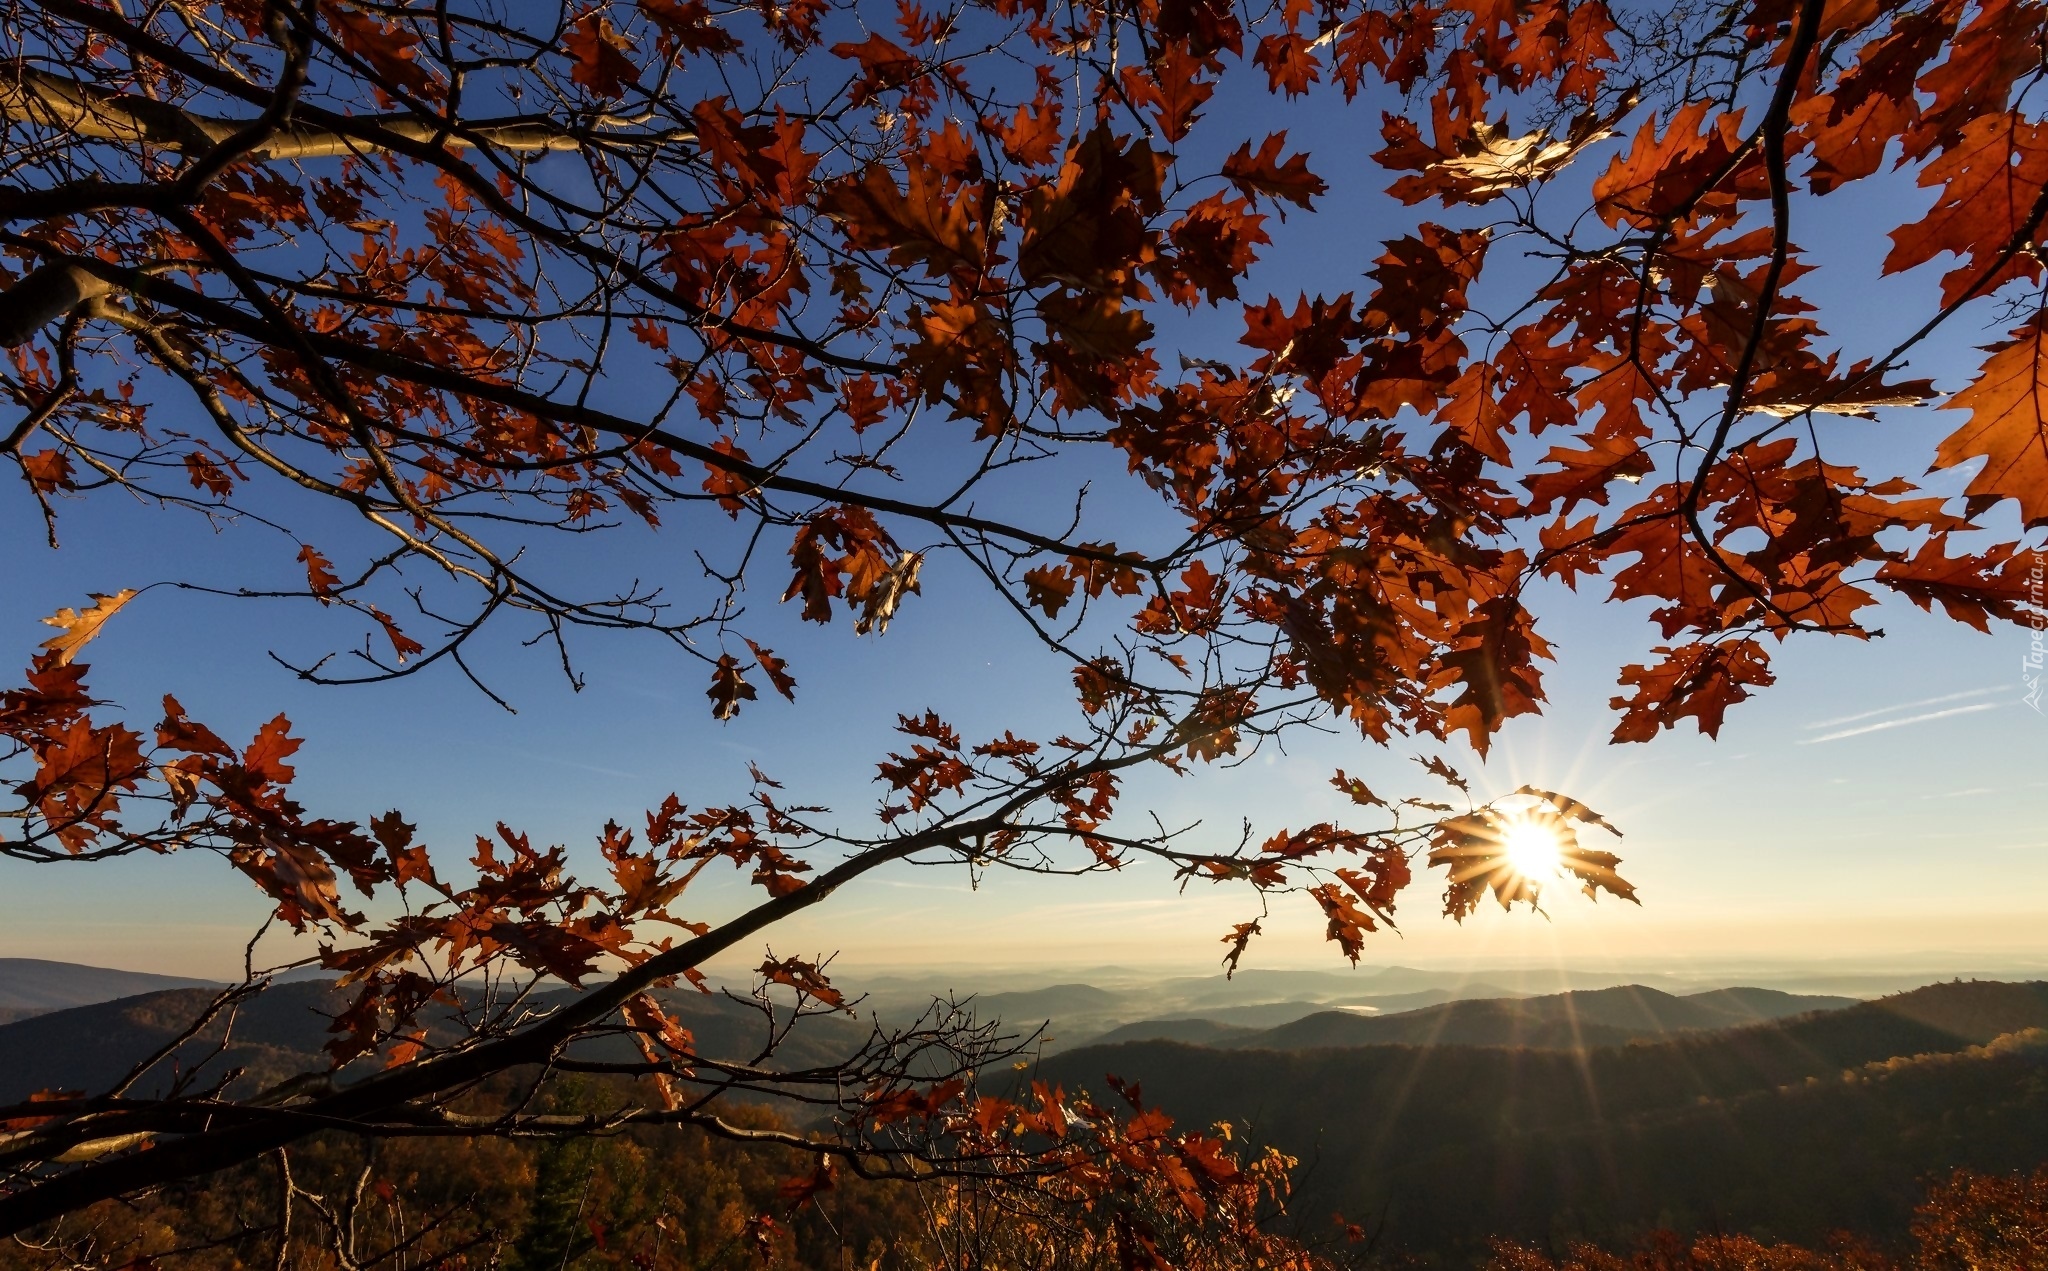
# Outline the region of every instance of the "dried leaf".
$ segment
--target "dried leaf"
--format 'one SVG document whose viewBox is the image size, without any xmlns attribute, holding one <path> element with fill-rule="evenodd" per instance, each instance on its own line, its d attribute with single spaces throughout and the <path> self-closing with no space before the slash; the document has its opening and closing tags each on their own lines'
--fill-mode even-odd
<svg viewBox="0 0 2048 1271">
<path fill-rule="evenodd" d="M 43 642 L 41 647 L 53 655 L 57 666 L 69 665 L 79 650 L 98 635 L 103 624 L 139 593 L 134 589 L 124 589 L 114 594 L 90 593 L 94 605 L 84 610 L 65 608 L 42 620 L 44 624 L 59 628 L 63 633 Z"/>
</svg>

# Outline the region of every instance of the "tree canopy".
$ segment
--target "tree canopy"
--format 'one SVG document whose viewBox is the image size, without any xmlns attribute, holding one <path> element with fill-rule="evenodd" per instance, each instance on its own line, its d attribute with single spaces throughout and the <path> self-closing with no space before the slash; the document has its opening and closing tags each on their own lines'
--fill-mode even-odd
<svg viewBox="0 0 2048 1271">
<path fill-rule="evenodd" d="M 336 655 L 289 670 L 321 684 L 451 674 L 502 694 L 468 654 L 478 633 L 505 625 L 574 662 L 585 633 L 650 631 L 699 668 L 712 715 L 804 710 L 801 660 L 777 653 L 752 596 L 869 639 L 936 607 L 920 577 L 939 556 L 1022 631 L 1073 681 L 1071 721 L 1059 735 L 964 737 L 939 704 L 906 700 L 875 815 L 832 814 L 762 772 L 722 807 L 660 802 L 641 825 L 602 827 L 603 876 L 573 878 L 566 854 L 502 825 L 458 872 L 397 812 L 302 807 L 284 717 L 231 742 L 166 696 L 155 724 L 92 698 L 80 652 L 134 590 L 70 608 L 0 709 L 14 804 L 1 853 L 51 864 L 178 850 L 216 853 L 262 890 L 354 994 L 329 1047 L 339 1068 L 246 1096 L 201 1083 L 150 1100 L 90 1091 L 11 1111 L 0 1227 L 12 1232 L 92 1202 L 252 1159 L 324 1127 L 374 1134 L 571 1134 L 664 1119 L 749 1134 L 720 1115 L 735 1087 L 797 1090 L 831 1110 L 836 1134 L 789 1139 L 865 1170 L 1159 1181 L 1196 1213 L 1240 1180 L 1208 1139 L 1123 1126 L 1051 1089 L 1013 1105 L 970 1084 L 1000 1040 L 945 1011 L 804 1082 L 703 1055 L 653 992 L 890 861 L 1081 872 L 1151 857 L 1194 880 L 1304 895 L 1354 962 L 1422 864 L 1446 869 L 1446 912 L 1535 898 L 1505 854 L 1515 826 L 1539 822 L 1586 890 L 1633 898 L 1615 856 L 1577 838 L 1611 827 L 1568 794 L 1531 790 L 1511 809 L 1383 795 L 1339 771 L 1356 823 L 1181 833 L 1118 804 L 1131 772 L 1228 762 L 1296 728 L 1338 725 L 1373 743 L 1487 742 L 1544 701 L 1540 580 L 1650 604 L 1653 659 L 1617 668 L 1616 741 L 1700 729 L 1769 683 L 1779 641 L 1867 637 L 1866 610 L 1888 593 L 1972 626 L 2042 620 L 2024 536 L 2048 521 L 2042 218 L 2048 207 L 2043 5 L 2013 0 L 1614 3 L 1597 0 L 1134 0 L 1130 4 L 603 1 L 3 2 L 0 331 L 16 415 L 3 444 L 50 532 L 116 498 L 265 528 L 305 581 L 247 593 L 301 605 L 335 632 Z M 1370 271 L 1323 294 L 1268 295 L 1260 268 L 1331 215 L 1330 163 L 1266 124 L 1294 99 L 1346 115 L 1401 208 Z M 581 1065 L 646 1079 L 645 1103 L 581 1117 L 463 1104 L 487 1077 Z M 1918 271 L 1928 300 L 1883 347 L 1843 347 L 1817 298 Z M 1877 411 L 1909 412 L 1933 469 L 1969 468 L 1959 493 L 1843 461 Z M 587 567 L 636 522 L 677 540 L 691 567 L 644 586 L 590 589 Z M 1910 375 L 1914 350 L 1957 321 L 2008 332 L 1958 392 Z M 690 909 L 692 880 L 722 861 L 762 888 L 758 905 L 714 922 Z M 759 975 L 799 1013 L 846 1004 L 819 965 L 770 957 Z M 1843 216 L 1896 224 L 1881 262 L 1802 249 Z M 516 986 L 549 977 L 592 988 L 541 1011 Z M 577 1060 L 572 1045 L 626 1036 L 637 1060 Z M 1230 967 L 1260 931 L 1256 916 L 1223 936 Z"/>
</svg>

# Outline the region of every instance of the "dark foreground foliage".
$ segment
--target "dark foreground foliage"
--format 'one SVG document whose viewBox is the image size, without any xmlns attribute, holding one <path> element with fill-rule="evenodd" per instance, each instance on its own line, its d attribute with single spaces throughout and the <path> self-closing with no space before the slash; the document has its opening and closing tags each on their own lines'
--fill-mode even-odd
<svg viewBox="0 0 2048 1271">
<path fill-rule="evenodd" d="M 1557 1258 L 1524 1246 L 1498 1242 L 1486 1271 L 2035 1271 L 2048 1266 L 2048 1166 L 2029 1176 L 1993 1177 L 1960 1171 L 1933 1189 L 1917 1211 L 1910 1248 L 1894 1257 L 1844 1233 L 1816 1249 L 1787 1243 L 1767 1244 L 1746 1236 L 1711 1234 L 1688 1240 L 1668 1232 L 1655 1234 L 1631 1251 L 1619 1254 L 1580 1244 Z"/>
<path fill-rule="evenodd" d="M 104 1204 L 74 1217 L 43 1238 L 0 1244 L 0 1271 L 495 1271 L 750 1271 L 769 1267 L 826 1271 L 1166 1271 L 1364 1271 L 1456 1267 L 1495 1271 L 2037 1271 L 2048 1266 L 2048 1166 L 2030 1175 L 1990 1176 L 1961 1170 L 1929 1189 L 1905 1242 L 1886 1244 L 1841 1232 L 1809 1247 L 1739 1234 L 1656 1232 L 1620 1249 L 1573 1242 L 1556 1251 L 1498 1239 L 1480 1260 L 1424 1257 L 1376 1248 L 1372 1233 L 1358 1226 L 1247 1242 L 1195 1227 L 1154 1227 L 1150 1256 L 1122 1256 L 1108 1229 L 1123 1219 L 1111 1208 L 1031 1203 L 1021 1193 L 834 1177 L 787 1177 L 803 1163 L 784 1146 L 725 1141 L 693 1130 L 657 1134 L 642 1128 L 605 1138 L 533 1143 L 415 1140 L 362 1146 L 330 1135 L 315 1138 L 270 1161 L 126 1205 Z M 1275 1189 L 1265 1219 L 1270 1227 L 1291 1226 Z"/>
</svg>

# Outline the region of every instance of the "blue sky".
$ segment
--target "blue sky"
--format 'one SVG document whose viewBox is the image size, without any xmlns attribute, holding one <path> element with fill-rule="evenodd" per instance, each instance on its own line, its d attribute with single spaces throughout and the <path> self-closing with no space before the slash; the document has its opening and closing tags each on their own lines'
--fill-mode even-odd
<svg viewBox="0 0 2048 1271">
<path fill-rule="evenodd" d="M 1896 961 L 1940 953 L 1948 966 L 2033 960 L 2048 926 L 2048 722 L 2021 701 L 2025 630 L 1978 634 L 1896 603 L 1884 614 L 1882 641 L 1796 641 L 1779 654 L 1780 685 L 1732 711 L 1718 744 L 1685 732 L 1628 748 L 1607 745 L 1612 669 L 1643 644 L 1640 616 L 1560 593 L 1546 607 L 1560 652 L 1546 716 L 1512 722 L 1487 761 L 1461 764 L 1480 790 L 1503 793 L 1524 782 L 1575 792 L 1625 830 L 1626 874 L 1643 889 L 1643 908 L 1561 896 L 1544 918 L 1486 912 L 1462 928 L 1437 919 L 1429 882 L 1411 891 L 1400 938 L 1383 937 L 1367 960 L 1411 962 L 1503 957 L 1723 962 L 1778 958 Z M 446 855 L 500 819 L 581 853 L 606 817 L 632 818 L 672 788 L 695 803 L 733 797 L 752 759 L 806 798 L 857 814 L 875 801 L 865 781 L 897 708 L 938 705 L 969 730 L 1057 722 L 1058 674 L 974 608 L 986 600 L 943 567 L 882 640 L 855 641 L 843 625 L 799 643 L 800 704 L 757 703 L 729 725 L 708 718 L 696 664 L 630 638 L 590 644 L 585 692 L 571 694 L 539 653 L 505 650 L 497 665 L 521 712 L 511 717 L 449 675 L 354 689 L 305 688 L 267 659 L 271 647 L 302 654 L 315 640 L 295 611 L 160 589 L 133 603 L 92 647 L 97 691 L 133 705 L 170 690 L 199 716 L 244 734 L 283 709 L 310 739 L 299 757 L 302 795 L 313 808 L 357 817 L 402 806 Z M 855 887 L 773 940 L 779 953 L 840 951 L 846 964 L 1017 962 L 1208 964 L 1223 928 L 1256 912 L 1242 892 L 1203 888 L 1184 897 L 1150 870 L 1075 881 L 993 876 L 972 892 L 958 871 L 901 869 Z M 253 895 L 209 857 L 81 866 L 0 866 L 0 952 L 206 975 L 227 971 L 262 912 Z M 1233 768 L 1138 784 L 1132 792 L 1174 824 L 1198 820 L 1228 839 L 1245 816 L 1263 830 L 1345 814 L 1326 777 L 1341 766 L 1381 790 L 1431 791 L 1405 750 L 1380 751 L 1345 737 L 1311 737 Z M 33 619 L 92 590 L 233 565 L 234 534 L 123 512 L 72 520 L 63 554 L 17 556 L 6 639 L 25 650 L 43 633 Z M 1258 963 L 1307 966 L 1335 958 L 1306 907 L 1281 901 Z M 33 529 L 13 504 L 15 541 Z M 710 909 L 744 899 L 726 887 Z"/>
<path fill-rule="evenodd" d="M 1990 968 L 2048 961 L 2048 720 L 2022 702 L 2027 631 L 2011 627 L 1984 636 L 1896 601 L 1883 610 L 1881 641 L 1797 640 L 1777 653 L 1778 686 L 1732 712 L 1718 744 L 1684 732 L 1631 748 L 1607 746 L 1614 670 L 1653 644 L 1643 605 L 1614 606 L 1548 585 L 1536 605 L 1559 652 L 1545 717 L 1511 723 L 1489 760 L 1462 763 L 1481 791 L 1504 793 L 1525 782 L 1575 793 L 1626 830 L 1624 873 L 1642 889 L 1642 908 L 1559 895 L 1548 917 L 1484 912 L 1461 928 L 1437 918 L 1433 879 L 1419 883 L 1402 912 L 1403 930 L 1368 948 L 1368 963 L 1550 958 L 1709 966 L 1778 959 Z M 480 663 L 520 709 L 511 717 L 446 670 L 389 685 L 318 690 L 299 683 L 267 655 L 305 662 L 361 633 L 321 611 L 156 588 L 123 612 L 90 651 L 98 693 L 147 717 L 164 691 L 230 736 L 285 710 L 311 740 L 299 756 L 302 798 L 321 812 L 360 818 L 400 806 L 449 858 L 499 819 L 595 859 L 587 845 L 608 816 L 630 821 L 672 789 L 696 804 L 738 796 L 752 760 L 804 798 L 860 816 L 878 793 L 868 782 L 896 711 L 936 707 L 970 733 L 1063 728 L 1066 671 L 1026 644 L 959 563 L 938 559 L 886 638 L 857 640 L 844 622 L 819 631 L 778 610 L 766 628 L 802 682 L 798 707 L 766 699 L 723 726 L 707 715 L 702 666 L 639 636 L 583 640 L 576 648 L 588 688 L 572 694 L 546 651 L 521 649 L 511 627 L 493 634 Z M 779 954 L 841 952 L 844 966 L 1146 963 L 1191 970 L 1213 965 L 1223 929 L 1258 912 L 1248 893 L 1204 889 L 1182 896 L 1155 870 L 1073 881 L 993 876 L 973 890 L 960 872 L 902 867 L 862 883 L 771 939 Z M 177 858 L 55 868 L 0 864 L 0 953 L 211 976 L 231 972 L 263 906 L 215 860 Z M 20 661 L 47 632 L 36 619 L 97 592 L 173 578 L 230 585 L 294 568 L 282 539 L 243 524 L 216 528 L 105 496 L 62 508 L 63 551 L 45 551 L 34 504 L 13 487 L 0 501 L 0 529 L 12 543 L 0 640 Z M 1342 737 L 1304 736 L 1245 765 L 1135 783 L 1131 802 L 1234 841 L 1240 817 L 1264 831 L 1344 814 L 1326 778 L 1341 766 L 1384 792 L 1432 793 L 1404 747 L 1383 752 Z M 1361 291 L 1379 239 L 1413 221 L 1378 197 L 1369 163 L 1377 107 L 1346 115 L 1318 99 L 1286 109 L 1259 107 L 1312 145 L 1334 189 L 1314 218 L 1295 213 L 1259 285 L 1276 293 Z M 1884 225 L 1912 216 L 1925 196 L 1897 181 L 1796 230 L 1827 267 L 1806 292 L 1823 303 L 1822 322 L 1852 351 L 1869 351 L 1924 310 L 1930 280 L 1875 281 Z M 1911 410 L 1840 428 L 1838 456 L 1915 476 L 1958 416 Z M 688 523 L 659 536 L 624 530 L 591 567 L 620 576 L 683 578 L 693 573 Z M 1335 965 L 1310 908 L 1283 899 L 1251 963 Z M 1923 351 L 1914 370 L 1956 388 L 1992 331 L 1966 324 Z M 1165 333 L 1195 356 L 1236 337 L 1235 309 Z M 325 546 L 353 531 L 318 511 L 306 536 Z M 723 886 L 705 898 L 711 913 L 745 901 L 745 889 Z M 1144 518 L 1112 505 L 1108 521 L 1139 530 Z"/>
</svg>

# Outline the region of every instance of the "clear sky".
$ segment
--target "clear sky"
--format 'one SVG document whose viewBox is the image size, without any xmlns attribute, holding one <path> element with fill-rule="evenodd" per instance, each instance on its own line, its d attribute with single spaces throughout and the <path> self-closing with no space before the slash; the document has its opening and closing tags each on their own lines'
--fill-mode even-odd
<svg viewBox="0 0 2048 1271">
<path fill-rule="evenodd" d="M 1732 712 L 1718 744 L 1682 732 L 1628 748 L 1607 745 L 1612 668 L 1641 642 L 1640 620 L 1561 593 L 1551 636 L 1561 649 L 1547 716 L 1512 722 L 1488 761 L 1462 764 L 1480 789 L 1503 793 L 1524 782 L 1575 792 L 1625 830 L 1626 874 L 1642 888 L 1643 908 L 1560 896 L 1543 918 L 1486 912 L 1462 929 L 1437 918 L 1429 883 L 1410 893 L 1402 937 L 1383 936 L 1367 960 L 1405 963 L 1514 956 L 1725 963 L 1777 958 L 2000 964 L 2048 957 L 2048 721 L 2022 701 L 2027 632 L 2012 628 L 1984 636 L 1895 604 L 1880 641 L 1796 643 L 1780 653 L 1780 685 Z M 971 608 L 982 600 L 966 579 L 941 567 L 883 640 L 854 642 L 845 628 L 812 634 L 799 708 L 764 702 L 725 726 L 708 719 L 696 669 L 645 642 L 590 645 L 587 690 L 572 695 L 538 655 L 504 655 L 521 714 L 510 717 L 449 676 L 357 689 L 306 689 L 269 661 L 268 648 L 299 654 L 317 642 L 300 613 L 160 589 L 135 602 L 93 647 L 98 692 L 131 704 L 170 690 L 198 715 L 247 732 L 281 708 L 312 738 L 299 757 L 302 794 L 313 808 L 358 816 L 402 806 L 446 854 L 500 818 L 582 853 L 606 817 L 629 819 L 672 788 L 697 803 L 732 797 L 752 759 L 807 798 L 857 813 L 874 802 L 863 782 L 896 708 L 942 704 L 962 725 L 1058 718 L 1012 690 L 1059 679 Z M 1246 894 L 1200 887 L 1184 897 L 1149 870 L 1076 881 L 993 876 L 972 892 L 958 871 L 902 868 L 857 885 L 773 940 L 783 953 L 841 950 L 847 963 L 1208 963 L 1225 926 L 1255 913 Z M 249 890 L 210 857 L 54 867 L 0 866 L 0 953 L 197 974 L 228 971 L 262 911 Z M 1318 736 L 1231 768 L 1137 787 L 1170 823 L 1200 820 L 1226 838 L 1246 816 L 1263 830 L 1345 814 L 1326 777 L 1340 765 L 1382 791 L 1432 792 L 1406 754 Z M 24 650 L 42 635 L 33 618 L 95 590 L 182 573 L 208 574 L 235 537 L 118 509 L 110 519 L 75 518 L 62 556 L 16 555 L 5 639 Z M 1298 966 L 1335 958 L 1306 905 L 1282 902 L 1257 962 Z M 18 501 L 7 506 L 16 543 L 32 531 Z"/>
<path fill-rule="evenodd" d="M 1718 744 L 1684 732 L 1631 748 L 1607 746 L 1614 670 L 1652 644 L 1644 612 L 1548 586 L 1536 605 L 1559 652 L 1547 716 L 1511 723 L 1488 760 L 1462 764 L 1479 789 L 1503 794 L 1524 782 L 1575 793 L 1626 831 L 1624 873 L 1641 888 L 1642 908 L 1559 894 L 1548 917 L 1485 912 L 1462 928 L 1438 918 L 1434 878 L 1417 884 L 1402 911 L 1403 929 L 1367 948 L 1368 963 L 1548 958 L 1704 967 L 1781 960 L 1988 970 L 2048 961 L 2048 722 L 2022 700 L 2025 629 L 1981 635 L 1897 601 L 1878 619 L 1881 641 L 1798 640 L 1777 653 L 1778 686 L 1732 711 Z M 938 559 L 886 638 L 855 640 L 845 622 L 820 632 L 780 613 L 771 643 L 798 663 L 800 704 L 760 701 L 725 726 L 708 718 L 701 666 L 636 637 L 583 641 L 577 649 L 589 687 L 571 694 L 545 651 L 522 650 L 507 627 L 482 661 L 521 712 L 511 717 L 449 673 L 352 690 L 304 687 L 266 654 L 304 660 L 358 635 L 321 612 L 157 588 L 123 612 L 90 651 L 96 691 L 146 717 L 166 690 L 228 734 L 286 710 L 311 739 L 299 757 L 302 798 L 320 812 L 359 818 L 400 806 L 447 857 L 500 819 L 596 859 L 588 844 L 608 816 L 630 821 L 672 789 L 697 804 L 737 797 L 752 759 L 806 800 L 862 815 L 879 793 L 867 783 L 896 711 L 936 707 L 969 732 L 1064 726 L 1065 671 L 1019 641 L 982 587 L 953 562 Z M 1182 896 L 1154 870 L 1074 881 L 991 876 L 973 890 L 961 872 L 899 868 L 862 882 L 770 939 L 779 954 L 841 952 L 844 965 L 1214 965 L 1224 928 L 1258 912 L 1249 893 L 1201 888 Z M 0 862 L 0 953 L 200 975 L 230 974 L 263 910 L 253 894 L 214 859 L 168 859 L 48 868 Z M 0 497 L 0 532 L 8 543 L 0 647 L 20 662 L 47 632 L 35 620 L 86 595 L 170 578 L 234 585 L 255 571 L 293 568 L 276 538 L 246 526 L 212 527 L 103 496 L 61 509 L 62 552 L 45 551 L 34 503 L 16 486 Z M 1238 767 L 1137 784 L 1131 802 L 1234 841 L 1240 817 L 1267 831 L 1345 814 L 1326 778 L 1340 766 L 1386 793 L 1433 793 L 1406 751 L 1311 735 Z M 1274 229 L 1296 235 L 1262 280 L 1274 292 L 1360 290 L 1378 238 L 1398 229 L 1363 158 L 1377 114 L 1316 116 L 1313 102 L 1281 121 L 1318 146 L 1317 166 L 1336 187 L 1317 214 Z M 1912 216 L 1923 196 L 1903 185 L 1867 218 L 1803 224 L 1795 235 L 1834 262 L 1867 263 L 1821 289 L 1822 323 L 1856 350 L 1917 313 L 1928 283 L 1874 284 L 1882 226 Z M 1855 458 L 1917 475 L 1956 415 L 1894 411 L 1847 443 Z M 689 524 L 656 537 L 627 530 L 604 548 L 603 569 L 647 577 L 694 573 Z M 1310 905 L 1281 899 L 1253 965 L 1337 965 Z M 1956 388 L 1989 331 L 1972 325 L 1926 351 L 1913 370 Z M 1235 337 L 1234 318 L 1177 332 L 1188 352 Z M 738 904 L 743 889 L 725 888 L 706 907 Z"/>
</svg>

